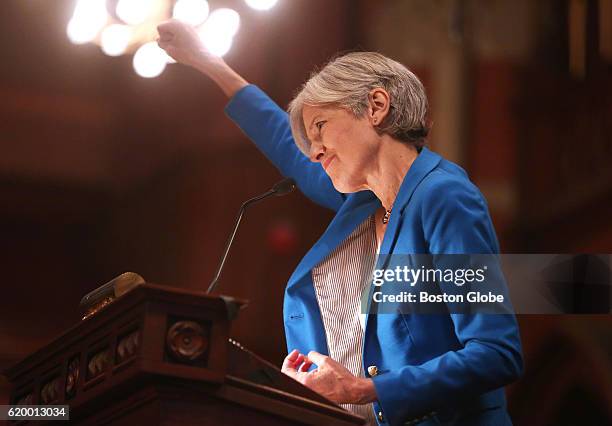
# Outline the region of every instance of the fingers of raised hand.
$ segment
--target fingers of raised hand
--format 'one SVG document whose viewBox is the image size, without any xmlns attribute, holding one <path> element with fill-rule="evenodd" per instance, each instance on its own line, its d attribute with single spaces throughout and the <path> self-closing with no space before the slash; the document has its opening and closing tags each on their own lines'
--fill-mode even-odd
<svg viewBox="0 0 612 426">
<path fill-rule="evenodd" d="M 160 31 L 158 32 L 159 34 L 158 41 L 166 42 L 170 42 L 175 39 L 175 34 L 171 32 L 167 31 Z"/>
<path fill-rule="evenodd" d="M 169 42 L 173 40 L 175 35 L 174 32 L 169 29 L 162 27 L 163 24 L 161 24 L 157 27 L 159 36 L 158 38 L 158 42 L 160 41 L 165 42 Z"/>
<path fill-rule="evenodd" d="M 187 25 L 182 22 L 175 19 L 169 19 L 158 24 L 157 29 L 159 33 L 175 33 L 180 30 Z"/>
<path fill-rule="evenodd" d="M 170 19 L 159 24 L 157 28 L 160 38 L 164 41 L 169 41 L 174 40 L 183 41 L 200 38 L 195 28 L 184 22 L 174 19 Z"/>
</svg>

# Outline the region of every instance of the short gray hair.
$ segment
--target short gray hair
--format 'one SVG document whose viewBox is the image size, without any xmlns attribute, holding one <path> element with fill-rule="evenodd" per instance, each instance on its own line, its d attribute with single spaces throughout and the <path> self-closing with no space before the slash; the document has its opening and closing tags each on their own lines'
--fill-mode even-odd
<svg viewBox="0 0 612 426">
<path fill-rule="evenodd" d="M 388 114 L 377 129 L 378 133 L 385 133 L 397 139 L 413 145 L 420 151 L 424 144 L 429 130 L 426 123 L 427 107 L 428 103 L 424 88 L 417 76 L 401 64 L 376 52 L 352 52 L 331 60 L 321 69 L 312 73 L 309 79 L 290 103 L 288 109 L 293 136 L 299 149 L 308 156 L 310 149 L 310 142 L 307 138 L 302 115 L 304 105 L 315 106 L 334 106 L 346 109 L 359 119 L 367 112 L 369 91 L 376 88 L 384 88 L 390 95 L 390 108 Z"/>
</svg>

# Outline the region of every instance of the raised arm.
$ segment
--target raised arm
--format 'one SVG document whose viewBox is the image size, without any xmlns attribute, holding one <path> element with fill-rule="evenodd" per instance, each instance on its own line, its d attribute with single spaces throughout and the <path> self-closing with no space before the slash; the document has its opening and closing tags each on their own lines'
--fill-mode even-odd
<svg viewBox="0 0 612 426">
<path fill-rule="evenodd" d="M 223 59 L 210 53 L 205 47 L 195 29 L 188 25 L 176 20 L 170 20 L 158 25 L 159 39 L 159 46 L 178 62 L 193 67 L 212 79 L 230 99 L 225 112 L 247 135 L 285 177 L 293 177 L 301 191 L 316 203 L 337 211 L 345 199 L 344 195 L 336 191 L 320 164 L 311 162 L 297 147 L 292 137 L 287 114 L 263 92 L 249 83 L 225 63 Z"/>
</svg>

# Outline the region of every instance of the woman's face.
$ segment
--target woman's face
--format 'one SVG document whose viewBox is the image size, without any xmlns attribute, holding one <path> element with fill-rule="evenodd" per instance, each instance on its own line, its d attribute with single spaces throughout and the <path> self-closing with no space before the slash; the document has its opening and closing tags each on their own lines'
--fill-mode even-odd
<svg viewBox="0 0 612 426">
<path fill-rule="evenodd" d="M 367 176 L 376 165 L 375 160 L 379 145 L 379 137 L 366 113 L 363 118 L 357 118 L 350 112 L 340 108 L 312 106 L 304 105 L 303 110 L 303 118 L 307 136 L 311 144 L 309 159 L 314 162 L 320 162 L 322 166 L 331 179 L 335 188 L 339 191 L 345 193 L 350 193 L 366 189 Z"/>
</svg>

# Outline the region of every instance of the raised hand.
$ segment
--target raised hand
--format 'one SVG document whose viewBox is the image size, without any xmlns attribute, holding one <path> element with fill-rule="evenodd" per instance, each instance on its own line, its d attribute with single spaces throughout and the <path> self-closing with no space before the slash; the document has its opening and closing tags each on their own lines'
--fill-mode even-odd
<svg viewBox="0 0 612 426">
<path fill-rule="evenodd" d="M 221 89 L 228 97 L 232 97 L 236 92 L 248 84 L 248 82 L 227 65 L 222 58 L 214 55 L 206 48 L 199 35 L 195 29 L 189 25 L 178 20 L 172 19 L 159 24 L 157 28 L 159 33 L 158 44 L 163 49 L 173 58 L 178 62 L 195 68 L 210 77 Z"/>
<path fill-rule="evenodd" d="M 159 46 L 178 62 L 192 67 L 199 68 L 211 63 L 217 63 L 222 60 L 208 51 L 204 45 L 197 31 L 191 26 L 174 18 L 163 22 L 157 26 L 159 35 L 158 42 Z"/>
</svg>

